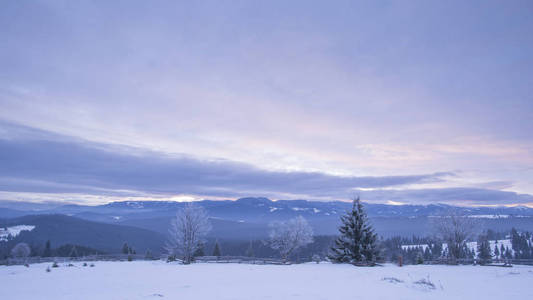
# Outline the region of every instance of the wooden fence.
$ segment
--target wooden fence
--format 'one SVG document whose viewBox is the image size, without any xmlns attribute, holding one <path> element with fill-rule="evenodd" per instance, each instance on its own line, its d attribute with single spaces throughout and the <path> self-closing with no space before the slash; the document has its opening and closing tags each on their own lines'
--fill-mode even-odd
<svg viewBox="0 0 533 300">
<path fill-rule="evenodd" d="M 454 259 L 456 260 L 448 259 L 440 259 L 436 260 L 425 261 L 423 264 L 427 264 L 431 265 L 435 264 L 456 265 L 481 265 L 480 260 L 476 259 Z M 533 259 L 492 259 L 485 265 L 499 265 L 503 266 L 518 265 L 533 265 Z"/>
<path fill-rule="evenodd" d="M 139 260 L 167 260 L 167 256 L 148 258 L 144 255 L 136 254 L 126 255 L 128 254 L 107 254 L 105 255 L 94 255 L 79 257 L 39 257 L 17 258 L 9 258 L 4 260 L 0 260 L 0 265 L 17 265 L 41 263 L 51 263 L 56 262 L 62 264 L 74 262 L 107 261 L 118 261 Z M 280 259 L 268 258 L 259 258 L 243 256 L 203 256 L 194 258 L 194 263 L 232 263 L 243 264 L 274 265 L 285 265 L 298 262 L 284 262 Z M 438 259 L 440 260 L 423 261 L 425 265 L 443 264 L 450 265 L 475 265 L 480 263 L 475 259 L 458 259 L 453 261 L 448 259 Z M 519 265 L 533 265 L 533 259 L 492 259 L 488 265 L 498 265 L 502 266 Z"/>
<path fill-rule="evenodd" d="M 290 264 L 279 259 L 267 258 L 258 258 L 242 256 L 202 256 L 200 257 L 195 257 L 195 262 L 206 263 L 235 263 L 258 264 L 262 265 L 267 264 L 279 265 Z"/>
<path fill-rule="evenodd" d="M 92 261 L 117 261 L 140 260 L 167 260 L 166 256 L 155 257 L 153 258 L 148 258 L 144 255 L 134 254 L 129 255 L 125 254 L 116 254 L 114 255 L 95 255 L 79 257 L 38 257 L 16 258 L 9 258 L 4 260 L 0 260 L 0 265 L 17 265 L 43 263 L 51 263 L 55 262 L 63 264 L 64 263 Z M 289 264 L 282 261 L 282 260 L 270 258 L 259 258 L 240 256 L 203 256 L 194 258 L 194 263 L 229 263 L 266 264 L 278 265 Z"/>
</svg>

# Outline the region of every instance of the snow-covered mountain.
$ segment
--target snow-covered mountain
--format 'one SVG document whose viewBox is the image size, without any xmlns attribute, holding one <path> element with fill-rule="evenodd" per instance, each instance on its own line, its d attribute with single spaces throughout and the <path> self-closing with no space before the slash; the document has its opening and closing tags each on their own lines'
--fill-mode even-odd
<svg viewBox="0 0 533 300">
<path fill-rule="evenodd" d="M 351 203 L 338 201 L 330 202 L 321 202 L 301 200 L 281 200 L 273 201 L 266 198 L 250 197 L 236 200 L 218 201 L 206 200 L 195 203 L 204 207 L 211 218 L 217 225 L 213 231 L 214 235 L 229 237 L 248 238 L 265 235 L 270 221 L 283 220 L 300 215 L 308 219 L 317 234 L 336 234 L 340 215 L 350 208 Z M 385 236 L 396 235 L 421 235 L 430 234 L 431 218 L 447 214 L 452 210 L 479 219 L 489 228 L 496 230 L 507 230 L 514 226 L 525 230 L 533 230 L 533 209 L 526 207 L 456 207 L 442 204 L 422 205 L 393 205 L 364 203 L 366 210 L 379 233 Z M 95 206 L 71 205 L 63 205 L 48 209 L 17 210 L 0 208 L 0 219 L 31 214 L 63 214 L 93 221 L 134 226 L 152 230 L 166 234 L 170 218 L 186 203 L 170 201 L 124 201 Z"/>
</svg>

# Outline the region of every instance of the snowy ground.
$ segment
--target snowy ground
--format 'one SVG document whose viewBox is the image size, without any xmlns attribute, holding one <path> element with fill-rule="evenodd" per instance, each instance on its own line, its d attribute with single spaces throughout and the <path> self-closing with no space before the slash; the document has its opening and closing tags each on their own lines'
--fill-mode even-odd
<svg viewBox="0 0 533 300">
<path fill-rule="evenodd" d="M 83 267 L 77 262 L 74 267 L 59 266 L 48 273 L 44 270 L 51 264 L 35 264 L 27 268 L 23 266 L 0 266 L 0 299 L 210 299 L 403 299 L 533 299 L 533 267 L 517 266 L 511 268 L 471 266 L 413 266 L 355 267 L 349 265 L 315 264 L 314 263 L 288 266 L 232 264 L 197 264 L 187 265 L 169 264 L 162 262 L 135 261 L 131 262 L 96 262 L 94 267 Z M 423 279 L 430 280 L 436 287 L 415 283 Z"/>
</svg>

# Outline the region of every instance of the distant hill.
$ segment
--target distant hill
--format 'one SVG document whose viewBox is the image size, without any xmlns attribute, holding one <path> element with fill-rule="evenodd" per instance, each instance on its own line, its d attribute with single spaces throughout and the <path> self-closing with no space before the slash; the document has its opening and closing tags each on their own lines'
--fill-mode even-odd
<svg viewBox="0 0 533 300">
<path fill-rule="evenodd" d="M 351 203 L 338 201 L 330 202 L 321 202 L 301 200 L 284 200 L 272 201 L 266 198 L 255 197 L 237 199 L 236 201 L 217 201 L 207 200 L 195 202 L 207 210 L 213 224 L 213 229 L 208 236 L 216 238 L 228 238 L 244 240 L 267 237 L 268 225 L 272 221 L 288 219 L 300 215 L 305 217 L 313 227 L 316 234 L 325 235 L 336 234 L 340 215 L 350 208 Z M 533 231 L 533 209 L 526 207 L 456 207 L 442 204 L 422 205 L 393 205 L 365 203 L 365 208 L 378 233 L 385 237 L 396 235 L 410 236 L 415 235 L 423 236 L 431 234 L 431 218 L 445 215 L 453 210 L 477 219 L 487 228 L 499 231 L 508 230 L 512 227 L 529 231 Z M 104 223 L 130 226 L 158 232 L 162 236 L 166 236 L 170 220 L 185 203 L 170 201 L 123 201 L 94 206 L 82 205 L 42 206 L 20 205 L 21 210 L 14 210 L 17 206 L 12 203 L 7 210 L 0 208 L 0 217 L 11 218 L 26 214 L 63 214 L 86 220 Z M 21 208 L 31 208 L 31 210 L 25 210 Z"/>
<path fill-rule="evenodd" d="M 136 249 L 137 253 L 144 253 L 148 248 L 154 253 L 159 253 L 163 244 L 165 239 L 163 235 L 146 229 L 135 227 L 95 222 L 58 214 L 51 214 L 49 215 L 32 215 L 9 219 L 0 220 L 0 227 L 8 227 L 16 225 L 32 225 L 36 227 L 33 230 L 20 232 L 14 239 L 8 242 L 2 242 L 12 244 L 20 242 L 25 242 L 33 245 L 37 247 L 44 245 L 47 240 L 51 241 L 54 248 L 65 244 L 74 244 L 97 249 L 109 253 L 119 253 L 124 242 Z"/>
</svg>

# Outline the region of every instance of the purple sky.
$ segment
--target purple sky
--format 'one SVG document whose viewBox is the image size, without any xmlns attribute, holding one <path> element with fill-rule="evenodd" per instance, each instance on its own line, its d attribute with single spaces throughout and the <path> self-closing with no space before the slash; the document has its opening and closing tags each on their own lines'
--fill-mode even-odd
<svg viewBox="0 0 533 300">
<path fill-rule="evenodd" d="M 357 193 L 366 201 L 386 203 L 443 203 L 469 205 L 533 204 L 533 3 L 529 1 L 274 1 L 223 1 L 183 3 L 174 1 L 2 1 L 0 11 L 0 199 L 94 203 L 128 199 L 229 199 L 244 196 L 264 196 L 277 199 L 344 200 Z"/>
</svg>

